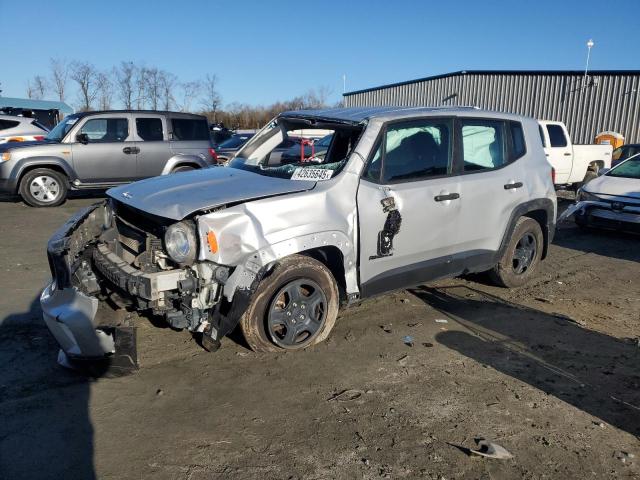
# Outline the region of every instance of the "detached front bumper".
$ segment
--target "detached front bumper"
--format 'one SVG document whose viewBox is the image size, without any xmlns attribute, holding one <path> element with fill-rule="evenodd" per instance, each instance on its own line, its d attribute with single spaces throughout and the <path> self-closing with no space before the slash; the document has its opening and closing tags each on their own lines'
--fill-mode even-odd
<svg viewBox="0 0 640 480">
<path fill-rule="evenodd" d="M 114 353 L 115 349 L 113 335 L 97 328 L 96 317 L 99 302 L 97 298 L 87 295 L 71 284 L 71 277 L 86 243 L 97 237 L 102 232 L 100 216 L 106 206 L 103 202 L 83 209 L 67 221 L 49 240 L 47 250 L 50 267 L 53 279 L 42 292 L 40 302 L 45 322 L 65 354 L 71 358 L 92 358 L 99 359 Z"/>
</svg>

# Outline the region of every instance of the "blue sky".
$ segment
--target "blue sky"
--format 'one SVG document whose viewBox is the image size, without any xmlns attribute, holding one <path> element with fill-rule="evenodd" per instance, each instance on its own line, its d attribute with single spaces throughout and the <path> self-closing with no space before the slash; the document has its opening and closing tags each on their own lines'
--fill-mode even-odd
<svg viewBox="0 0 640 480">
<path fill-rule="evenodd" d="M 595 40 L 591 61 L 592 69 L 640 69 L 640 37 L 636 29 L 640 13 L 640 0 L 614 2 L 561 0 L 497 1 L 378 1 L 224 1 L 81 1 L 0 0 L 0 23 L 2 30 L 0 81 L 4 96 L 25 96 L 26 82 L 36 74 L 47 74 L 50 56 L 90 61 L 103 70 L 126 59 L 171 71 L 184 81 L 202 78 L 208 73 L 217 73 L 223 102 L 269 103 L 299 95 L 311 88 L 326 86 L 332 89 L 331 101 L 338 101 L 342 92 L 342 75 L 347 74 L 347 91 L 464 69 L 584 69 L 587 39 Z M 69 103 L 77 103 L 73 94 Z"/>
</svg>

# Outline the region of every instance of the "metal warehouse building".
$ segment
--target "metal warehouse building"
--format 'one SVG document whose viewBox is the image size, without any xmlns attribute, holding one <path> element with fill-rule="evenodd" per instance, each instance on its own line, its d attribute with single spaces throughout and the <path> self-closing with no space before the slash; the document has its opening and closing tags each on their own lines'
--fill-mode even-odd
<svg viewBox="0 0 640 480">
<path fill-rule="evenodd" d="M 575 143 L 593 143 L 596 133 L 608 130 L 615 131 L 624 135 L 626 143 L 640 143 L 640 70 L 630 71 L 590 71 L 585 82 L 584 71 L 462 71 L 345 93 L 344 102 L 346 107 L 370 106 L 475 106 L 492 110 L 521 114 L 540 119 L 563 121 L 567 126 Z"/>
</svg>

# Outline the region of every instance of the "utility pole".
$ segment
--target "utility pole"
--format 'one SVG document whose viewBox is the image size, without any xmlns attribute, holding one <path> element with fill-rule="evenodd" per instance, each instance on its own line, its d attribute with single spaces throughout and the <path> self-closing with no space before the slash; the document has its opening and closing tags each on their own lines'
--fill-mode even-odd
<svg viewBox="0 0 640 480">
<path fill-rule="evenodd" d="M 587 43 L 588 50 L 586 64 L 584 77 L 583 84 L 583 88 L 587 88 L 586 87 L 588 83 L 588 70 L 589 66 L 590 54 L 591 49 L 594 45 L 593 39 L 589 39 Z"/>
</svg>

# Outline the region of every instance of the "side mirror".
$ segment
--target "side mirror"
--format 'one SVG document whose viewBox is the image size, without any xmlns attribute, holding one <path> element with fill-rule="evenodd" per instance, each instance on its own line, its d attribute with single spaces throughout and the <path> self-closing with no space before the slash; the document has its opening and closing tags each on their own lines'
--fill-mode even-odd
<svg viewBox="0 0 640 480">
<path fill-rule="evenodd" d="M 611 168 L 601 168 L 598 172 L 598 176 L 600 176 L 604 175 L 611 170 L 609 169 Z"/>
<path fill-rule="evenodd" d="M 89 138 L 88 134 L 84 133 L 78 133 L 76 136 L 76 141 L 80 143 L 85 145 L 89 143 Z"/>
</svg>

